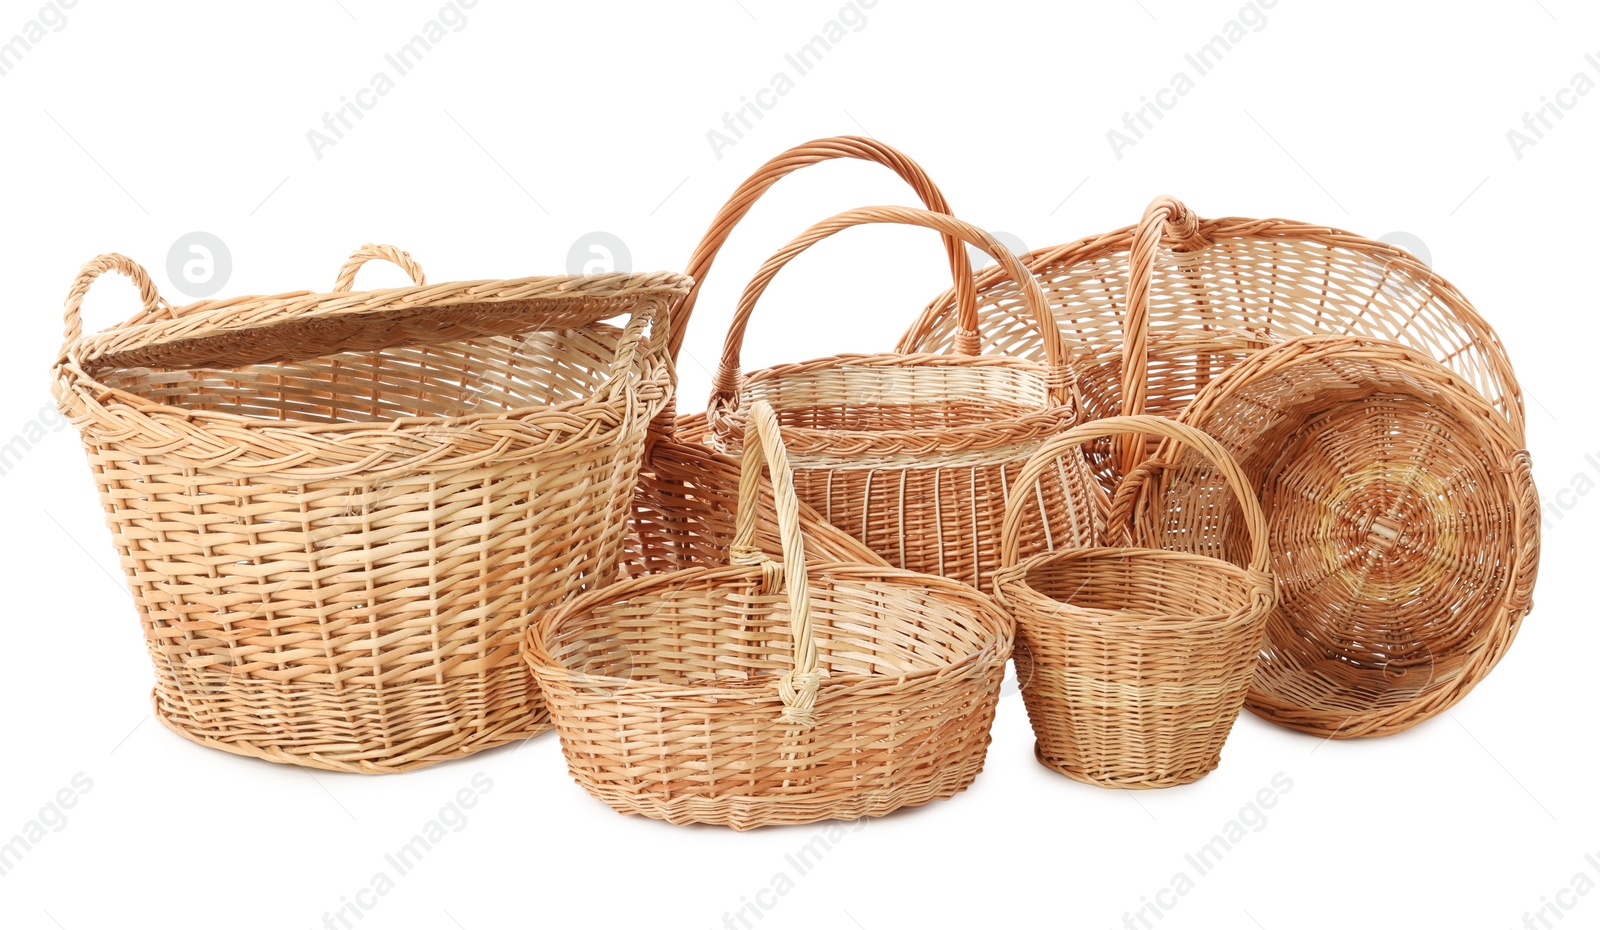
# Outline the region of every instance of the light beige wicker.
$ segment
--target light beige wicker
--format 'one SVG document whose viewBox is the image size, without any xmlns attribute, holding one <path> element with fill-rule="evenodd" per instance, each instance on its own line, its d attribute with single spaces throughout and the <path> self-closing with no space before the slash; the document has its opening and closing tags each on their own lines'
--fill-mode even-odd
<svg viewBox="0 0 1600 930">
<path fill-rule="evenodd" d="M 682 823 L 713 823 L 744 829 L 763 825 L 872 816 L 950 796 L 968 786 L 982 768 L 1013 630 L 994 602 L 962 584 L 892 568 L 805 560 L 798 503 L 772 408 L 759 401 L 748 412 L 755 437 L 744 445 L 743 474 L 731 566 L 694 568 L 632 579 L 582 596 L 541 618 L 529 629 L 524 653 L 548 699 L 570 771 L 584 789 L 619 811 Z M 771 470 L 782 542 L 782 562 L 774 562 L 752 545 L 763 457 Z"/>
<path fill-rule="evenodd" d="M 1140 225 L 1029 253 L 1023 260 L 1042 285 L 1069 349 L 1086 360 L 1079 382 L 1086 418 L 1146 412 L 1176 417 L 1203 386 L 1240 360 L 1265 347 L 1302 335 L 1350 335 L 1402 343 L 1445 365 L 1498 409 L 1517 438 L 1524 432 L 1521 391 L 1500 340 L 1457 289 L 1414 258 L 1396 247 L 1332 228 L 1278 219 L 1201 219 L 1172 197 L 1159 197 L 1149 206 Z M 977 334 L 983 351 L 1041 360 L 1048 355 L 1022 291 L 1008 271 L 991 267 L 978 274 Z M 965 296 L 953 290 L 937 298 L 901 340 L 901 352 L 934 352 L 969 343 L 972 326 L 962 321 Z M 1113 491 L 1128 464 L 1116 465 L 1109 444 L 1091 446 L 1090 460 L 1107 491 Z M 1138 458 L 1138 444 L 1130 443 L 1123 455 Z"/>
<path fill-rule="evenodd" d="M 637 493 L 626 561 L 630 575 L 725 562 L 734 529 L 740 470 L 737 459 L 712 449 L 706 440 L 704 413 L 677 415 L 671 405 L 653 423 Z M 931 212 L 951 213 L 943 194 L 914 161 L 888 145 L 862 137 L 843 136 L 814 140 L 785 151 L 762 165 L 733 192 L 714 218 L 691 257 L 686 273 L 694 279 L 691 290 L 672 308 L 668 346 L 673 360 L 678 358 L 699 294 L 716 258 L 729 236 L 762 195 L 782 178 L 804 167 L 836 159 L 856 159 L 886 166 L 906 182 Z M 812 556 L 854 562 L 881 562 L 861 541 L 837 530 L 803 503 L 801 517 Z M 965 305 L 976 306 L 970 266 L 964 245 L 952 236 L 944 237 L 955 282 L 966 282 Z M 780 551 L 774 526 L 764 519 L 757 524 L 757 545 L 771 554 Z"/>
<path fill-rule="evenodd" d="M 161 301 L 143 268 L 121 255 L 104 255 L 84 266 L 67 299 L 65 346 L 51 373 L 59 406 L 79 429 L 155 666 L 154 710 L 165 725 L 204 745 L 279 762 L 371 774 L 406 770 L 528 736 L 548 727 L 548 716 L 516 649 L 531 614 L 614 575 L 648 420 L 664 405 L 672 387 L 663 327 L 653 323 L 688 286 L 685 277 L 666 273 L 537 278 L 428 285 L 410 257 L 390 247 L 366 246 L 340 271 L 336 291 L 216 300 L 175 308 Z M 80 304 L 91 283 L 110 269 L 138 283 L 144 308 L 129 321 L 95 335 L 81 335 Z M 366 292 L 348 291 L 358 266 L 374 256 L 394 260 L 413 274 L 414 286 Z M 602 321 L 626 314 L 624 329 Z"/>
<path fill-rule="evenodd" d="M 1274 598 L 1264 519 L 1242 471 L 1218 443 L 1196 430 L 1156 416 L 1111 417 L 1073 428 L 1042 446 L 1020 471 L 1012 489 L 1001 538 L 1004 566 L 996 575 L 996 594 L 1017 622 L 1016 664 L 1040 762 L 1077 780 L 1112 788 L 1157 788 L 1193 782 L 1216 768 L 1223 744 L 1239 714 L 1258 659 L 1266 619 Z M 1038 479 L 1056 467 L 1057 457 L 1092 439 L 1141 434 L 1159 436 L 1191 447 L 1216 466 L 1241 506 L 1249 560 L 1246 568 L 1203 555 L 1153 548 L 1083 548 L 1019 558 L 1023 527 Z M 1173 508 L 1173 520 L 1194 531 L 1211 517 L 1207 511 Z M 1112 530 L 1128 531 L 1130 514 L 1120 505 L 1111 514 Z M 1133 497 L 1121 494 L 1116 504 L 1128 504 Z M 1125 541 L 1144 543 L 1136 534 Z"/>
<path fill-rule="evenodd" d="M 1372 736 L 1401 731 L 1454 705 L 1502 659 L 1530 606 L 1539 553 L 1539 505 L 1527 455 L 1503 417 L 1464 381 L 1422 353 L 1399 345 L 1347 337 L 1304 337 L 1262 350 L 1211 382 L 1190 405 L 1182 420 L 1213 435 L 1237 459 L 1261 497 L 1281 597 L 1269 621 L 1265 652 L 1249 697 L 1249 709 L 1278 724 L 1329 737 Z M 1165 545 L 1242 563 L 1248 552 L 1235 507 L 1219 497 L 1215 469 L 1201 461 L 1167 464 L 1164 446 L 1141 476 L 1165 506 L 1146 509 L 1147 531 Z M 1193 513 L 1210 515 L 1197 525 Z"/>
<path fill-rule="evenodd" d="M 757 398 L 772 403 L 786 431 L 798 494 L 827 520 L 896 566 L 984 586 L 998 561 L 997 535 L 1012 474 L 1042 441 L 1077 421 L 1072 360 L 1054 330 L 1044 296 L 1012 254 L 988 233 L 947 215 L 901 207 L 870 207 L 849 211 L 815 225 L 766 262 L 746 288 L 726 340 L 706 415 L 711 438 L 721 448 L 736 449 L 742 437 L 746 406 Z M 912 354 L 842 355 L 775 367 L 741 377 L 739 353 L 755 303 L 786 263 L 815 243 L 845 229 L 865 223 L 899 223 L 929 228 L 979 246 L 1027 284 L 1025 299 L 1045 335 L 1045 364 L 1000 356 Z M 1021 541 L 1025 552 L 1092 544 L 1104 502 L 1081 457 L 1069 456 L 1038 489 L 1045 515 Z"/>
</svg>

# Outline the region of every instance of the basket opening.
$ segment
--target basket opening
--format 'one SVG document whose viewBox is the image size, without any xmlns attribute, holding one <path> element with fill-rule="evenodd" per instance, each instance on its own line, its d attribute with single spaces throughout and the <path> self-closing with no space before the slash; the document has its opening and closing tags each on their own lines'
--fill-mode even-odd
<svg viewBox="0 0 1600 930">
<path fill-rule="evenodd" d="M 1071 608 L 1073 614 L 1098 615 L 1109 621 L 1154 621 L 1165 619 L 1186 622 L 1213 620 L 1222 627 L 1250 608 L 1250 591 L 1245 572 L 1237 566 L 1207 557 L 1175 552 L 1155 552 L 1150 550 L 1100 548 L 1060 552 L 1035 562 L 1023 578 L 1024 584 L 1035 594 Z"/>
<path fill-rule="evenodd" d="M 751 376 L 746 385 L 745 404 L 761 398 L 772 403 L 782 425 L 792 428 L 869 431 L 939 429 L 978 425 L 1035 413 L 1048 405 L 1042 370 L 1028 362 L 963 367 L 940 358 L 938 362 L 870 365 L 845 363 L 804 371 L 767 370 Z"/>
</svg>

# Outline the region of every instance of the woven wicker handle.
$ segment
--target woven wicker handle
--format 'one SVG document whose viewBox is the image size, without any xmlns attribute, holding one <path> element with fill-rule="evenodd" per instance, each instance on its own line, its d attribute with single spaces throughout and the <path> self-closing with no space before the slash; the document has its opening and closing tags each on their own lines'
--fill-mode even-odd
<svg viewBox="0 0 1600 930">
<path fill-rule="evenodd" d="M 1217 467 L 1241 505 L 1251 543 L 1249 570 L 1265 575 L 1271 568 L 1265 517 L 1248 479 L 1239 465 L 1220 443 L 1200 430 L 1162 417 L 1139 415 L 1112 417 L 1094 421 L 1075 427 L 1047 441 L 1030 457 L 1013 483 L 1008 498 L 1002 532 L 1001 566 L 1008 568 L 1018 564 L 1020 557 L 1020 532 L 1025 513 L 1024 503 L 1032 498 L 1027 492 L 1062 453 L 1084 442 L 1105 437 L 1132 435 L 1156 435 L 1191 447 Z"/>
<path fill-rule="evenodd" d="M 82 301 L 95 280 L 106 271 L 115 271 L 131 279 L 138 288 L 143 308 L 125 325 L 135 325 L 174 315 L 172 307 L 160 295 L 146 270 L 132 259 L 118 253 L 105 253 L 86 263 L 80 270 L 65 300 L 64 327 L 64 348 L 82 336 L 81 311 Z"/>
<path fill-rule="evenodd" d="M 1157 255 L 1164 239 L 1178 248 L 1192 251 L 1205 248 L 1211 243 L 1200 234 L 1200 219 L 1182 203 L 1169 195 L 1156 197 L 1147 208 L 1135 232 L 1129 254 L 1128 282 L 1123 330 L 1121 391 L 1123 415 L 1143 415 L 1147 398 L 1148 367 L 1149 305 Z M 1145 436 L 1129 436 L 1119 441 L 1117 457 L 1122 475 L 1130 473 L 1144 457 Z"/>
<path fill-rule="evenodd" d="M 426 277 L 422 269 L 408 253 L 392 245 L 367 243 L 363 245 L 353 253 L 339 271 L 332 292 L 347 292 L 351 290 L 357 273 L 366 262 L 376 259 L 386 260 L 402 268 L 417 286 L 426 285 Z"/>
<path fill-rule="evenodd" d="M 800 526 L 800 504 L 793 485 L 793 477 L 774 411 L 766 401 L 756 401 L 750 413 L 751 427 L 759 441 L 744 443 L 735 534 L 729 553 L 734 564 L 759 566 L 763 573 L 764 594 L 774 592 L 780 584 L 786 587 L 794 647 L 793 668 L 779 679 L 779 691 L 784 707 L 778 721 L 788 726 L 809 727 L 815 723 L 814 707 L 820 683 L 817 649 L 812 631 L 808 575 Z M 763 460 L 770 471 L 782 550 L 783 563 L 774 562 L 755 545 L 756 515 L 761 502 L 760 485 Z"/>
<path fill-rule="evenodd" d="M 907 207 L 879 206 L 846 211 L 811 227 L 768 260 L 747 285 L 726 338 L 723 354 L 713 381 L 713 393 L 707 408 L 714 421 L 739 408 L 742 342 L 753 308 L 775 276 L 788 262 L 818 242 L 853 226 L 875 223 L 893 223 L 930 228 L 979 247 L 997 260 L 1015 280 L 1023 284 L 1025 302 L 1044 335 L 1048 369 L 1047 382 L 1053 402 L 1070 403 L 1077 384 L 1068 366 L 1070 358 L 1043 291 L 1037 281 L 1005 246 L 984 230 L 950 216 Z"/>
<path fill-rule="evenodd" d="M 692 290 L 673 308 L 668 346 L 673 359 L 677 360 L 698 293 L 717 255 L 734 228 L 768 189 L 782 178 L 803 167 L 834 159 L 853 158 L 885 165 L 907 182 L 929 211 L 948 214 L 952 212 L 941 191 L 917 163 L 899 151 L 876 140 L 853 136 L 840 136 L 811 141 L 787 150 L 765 163 L 740 185 L 714 218 L 692 256 L 686 273 L 693 278 Z M 964 334 L 970 335 L 968 355 L 976 351 L 977 297 L 968 255 L 956 237 L 946 235 L 945 240 Z"/>
</svg>

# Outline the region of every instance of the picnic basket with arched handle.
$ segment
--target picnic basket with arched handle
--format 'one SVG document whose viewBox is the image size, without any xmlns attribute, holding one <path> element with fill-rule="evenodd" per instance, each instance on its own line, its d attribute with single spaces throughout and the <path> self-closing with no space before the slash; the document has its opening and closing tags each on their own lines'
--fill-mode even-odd
<svg viewBox="0 0 1600 930">
<path fill-rule="evenodd" d="M 1012 474 L 1040 443 L 1078 420 L 1073 358 L 1054 332 L 1044 296 L 1013 255 L 988 233 L 947 215 L 901 207 L 868 207 L 846 212 L 812 226 L 766 262 L 747 286 L 728 332 L 706 415 L 713 444 L 735 450 L 742 439 L 746 406 L 757 398 L 771 403 L 784 427 L 799 496 L 833 525 L 859 539 L 891 565 L 984 586 L 998 561 L 997 535 Z M 742 374 L 739 363 L 745 331 L 759 299 L 782 267 L 813 244 L 851 227 L 872 223 L 895 223 L 929 228 L 980 247 L 1023 282 L 1026 302 L 1045 338 L 1044 364 L 997 355 L 917 354 L 838 355 Z M 1081 457 L 1067 456 L 1037 491 L 1045 514 L 1022 541 L 1026 551 L 1092 544 L 1104 503 Z"/>
<path fill-rule="evenodd" d="M 1036 741 L 1036 755 L 1044 765 L 1082 782 L 1121 788 L 1157 788 L 1193 782 L 1213 770 L 1242 706 L 1258 659 L 1267 616 L 1274 599 L 1265 520 L 1244 474 L 1222 446 L 1198 430 L 1155 416 L 1104 418 L 1071 428 L 1041 446 L 1016 475 L 1001 532 L 1002 567 L 995 575 L 995 593 L 1017 623 L 1016 667 Z M 1150 434 L 1186 446 L 1214 465 L 1240 506 L 1249 559 L 1244 567 L 1200 554 L 1155 547 L 1130 529 L 1135 523 L 1128 495 L 1119 495 L 1109 526 L 1122 535 L 1123 547 L 1096 546 L 1022 556 L 1020 542 L 1038 480 L 1056 466 L 1056 459 L 1089 440 Z M 1210 515 L 1186 509 L 1176 519 L 1200 526 Z"/>
<path fill-rule="evenodd" d="M 750 410 L 731 564 L 641 576 L 584 595 L 542 617 L 529 629 L 524 653 L 548 700 L 570 772 L 582 787 L 615 809 L 679 823 L 711 823 L 746 829 L 762 825 L 875 816 L 953 795 L 970 784 L 982 768 L 1012 634 L 1011 624 L 992 600 L 957 582 L 876 565 L 806 561 L 800 510 L 775 413 L 759 400 Z M 770 468 L 783 554 L 776 562 L 754 544 L 762 461 Z"/>
<path fill-rule="evenodd" d="M 51 371 L 56 402 L 79 429 L 155 667 L 154 714 L 169 727 L 201 744 L 279 762 L 370 774 L 405 770 L 533 735 L 549 726 L 544 704 L 517 653 L 521 633 L 534 614 L 615 575 L 647 425 L 671 395 L 672 371 L 665 353 L 665 313 L 689 282 L 670 272 L 427 283 L 415 262 L 397 248 L 368 245 L 341 268 L 334 291 L 211 300 L 176 308 L 161 300 L 144 269 L 121 255 L 105 255 L 84 266 L 67 299 L 65 344 Z M 138 284 L 143 308 L 124 324 L 84 336 L 79 307 L 91 284 L 106 271 L 119 271 Z M 414 278 L 408 287 L 353 291 L 355 272 L 374 257 L 394 261 Z"/>
</svg>

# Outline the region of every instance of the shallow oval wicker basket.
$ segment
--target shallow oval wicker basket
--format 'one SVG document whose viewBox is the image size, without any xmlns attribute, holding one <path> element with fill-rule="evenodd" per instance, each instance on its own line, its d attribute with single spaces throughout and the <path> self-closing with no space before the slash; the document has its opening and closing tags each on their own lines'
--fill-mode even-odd
<svg viewBox="0 0 1600 930">
<path fill-rule="evenodd" d="M 68 296 L 66 342 L 52 372 L 56 401 L 79 430 L 141 620 L 156 675 L 154 713 L 166 726 L 204 745 L 279 762 L 365 773 L 399 772 L 525 737 L 549 727 L 543 703 L 516 651 L 531 615 L 614 575 L 648 421 L 666 402 L 673 381 L 660 319 L 688 282 L 678 274 L 630 274 L 428 284 L 409 255 L 387 246 L 365 246 L 340 272 L 333 292 L 237 298 L 173 307 L 161 300 L 144 269 L 120 255 L 101 256 L 84 267 Z M 78 310 L 91 283 L 109 269 L 132 277 L 144 298 L 140 314 L 99 334 L 82 336 Z M 412 274 L 414 286 L 365 292 L 350 291 L 358 267 L 371 257 L 392 260 Z"/>
<path fill-rule="evenodd" d="M 982 768 L 1013 629 L 994 602 L 963 584 L 886 567 L 806 561 L 795 494 L 775 414 L 759 401 L 749 411 L 753 436 L 746 444 L 732 565 L 649 575 L 591 592 L 544 616 L 529 629 L 524 653 L 546 695 L 571 774 L 587 791 L 617 810 L 680 823 L 710 823 L 745 829 L 763 825 L 873 816 L 953 795 L 970 784 Z M 771 470 L 782 540 L 783 562 L 775 562 L 752 546 L 762 458 Z"/>
<path fill-rule="evenodd" d="M 1242 472 L 1222 447 L 1197 430 L 1152 415 L 1101 419 L 1070 429 L 1040 448 L 1017 475 L 1002 532 L 1003 569 L 996 573 L 995 593 L 1017 622 L 1016 667 L 1036 739 L 1036 755 L 1042 764 L 1082 782 L 1116 788 L 1160 788 L 1192 782 L 1212 771 L 1241 708 L 1258 659 L 1266 619 L 1274 598 L 1264 519 Z M 1241 506 L 1249 549 L 1247 568 L 1200 554 L 1164 549 L 1128 532 L 1126 507 L 1112 509 L 1111 527 L 1124 533 L 1127 547 L 1098 547 L 1043 553 L 1019 560 L 1019 538 L 1034 483 L 1054 466 L 1054 459 L 1093 439 L 1142 434 L 1162 437 L 1192 447 L 1218 468 Z M 1198 525 L 1207 515 L 1184 508 L 1179 519 Z"/>
<path fill-rule="evenodd" d="M 1248 705 L 1253 712 L 1284 726 L 1328 737 L 1377 736 L 1401 731 L 1446 710 L 1464 697 L 1503 658 L 1531 604 L 1539 553 L 1539 505 L 1528 456 L 1501 415 L 1463 380 L 1419 352 L 1399 345 L 1347 337 L 1305 337 L 1262 350 L 1207 385 L 1181 419 L 1213 436 L 1235 456 L 1261 498 L 1281 597 L 1267 624 L 1267 639 Z M 1166 461 L 1173 451 L 1164 446 L 1140 471 L 1163 506 L 1147 508 L 1147 531 L 1174 547 L 1241 562 L 1247 552 L 1235 505 L 1221 498 L 1214 466 L 1186 457 L 1180 464 Z M 1189 513 L 1209 515 L 1197 525 Z"/>
</svg>

